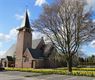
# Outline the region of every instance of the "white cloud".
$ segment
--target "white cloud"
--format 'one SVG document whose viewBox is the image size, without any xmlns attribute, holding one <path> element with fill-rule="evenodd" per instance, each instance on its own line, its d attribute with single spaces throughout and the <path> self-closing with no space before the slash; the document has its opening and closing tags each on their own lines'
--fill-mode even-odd
<svg viewBox="0 0 95 80">
<path fill-rule="evenodd" d="M 16 19 L 19 20 L 23 19 L 24 16 L 23 15 L 15 14 Z"/>
<path fill-rule="evenodd" d="M 18 32 L 17 32 L 16 28 L 14 28 L 10 30 L 8 34 L 0 33 L 0 42 L 9 41 L 15 38 L 16 37 Z"/>
<path fill-rule="evenodd" d="M 43 4 L 47 3 L 46 0 L 36 0 L 35 5 L 36 6 L 41 6 Z"/>
<path fill-rule="evenodd" d="M 6 51 L 0 51 L 0 58 L 5 58 L 4 55 Z"/>
<path fill-rule="evenodd" d="M 10 36 L 8 34 L 0 33 L 0 41 L 6 41 L 10 39 Z"/>
<path fill-rule="evenodd" d="M 25 14 L 25 13 L 21 15 L 17 13 L 16 12 L 15 16 L 17 20 L 22 20 L 24 18 Z M 28 8 L 27 11 L 30 18 L 30 12 Z"/>
<path fill-rule="evenodd" d="M 91 47 L 94 48 L 95 48 L 95 40 L 93 40 L 90 44 Z"/>
<path fill-rule="evenodd" d="M 3 44 L 4 43 L 0 42 L 0 58 L 2 57 L 5 52 L 6 51 L 2 51 L 1 49 L 3 48 Z"/>
<path fill-rule="evenodd" d="M 17 37 L 17 35 L 18 31 L 16 29 L 19 27 L 15 28 L 14 28 L 10 30 L 9 35 L 12 37 Z"/>
<path fill-rule="evenodd" d="M 93 19 L 93 22 L 95 22 L 95 19 Z"/>
<path fill-rule="evenodd" d="M 91 6 L 94 11 L 95 9 L 95 0 L 87 0 L 87 3 L 90 8 Z"/>
<path fill-rule="evenodd" d="M 2 43 L 0 41 L 0 48 L 2 48 Z"/>
<path fill-rule="evenodd" d="M 39 33 L 41 32 L 34 31 L 33 34 L 33 38 L 31 39 L 38 39 L 45 36 L 43 35 L 45 34 Z"/>
<path fill-rule="evenodd" d="M 87 3 L 91 5 L 93 1 L 94 0 L 87 0 Z"/>
<path fill-rule="evenodd" d="M 0 51 L 0 55 L 2 55 L 7 51 Z"/>
</svg>

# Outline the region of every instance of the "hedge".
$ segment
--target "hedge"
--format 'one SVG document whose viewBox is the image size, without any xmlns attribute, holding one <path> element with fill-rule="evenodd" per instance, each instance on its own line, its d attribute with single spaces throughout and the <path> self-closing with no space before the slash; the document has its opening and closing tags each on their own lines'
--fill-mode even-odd
<svg viewBox="0 0 95 80">
<path fill-rule="evenodd" d="M 56 74 L 67 75 L 68 73 L 67 74 L 67 69 L 65 68 L 59 69 L 61 68 L 55 69 L 39 69 L 25 68 L 5 68 L 6 71 L 17 71 L 30 72 L 40 73 L 47 74 Z M 72 74 L 70 75 L 79 76 L 88 76 L 95 77 L 95 68 L 78 68 L 80 69 L 76 68 L 73 68 Z"/>
</svg>

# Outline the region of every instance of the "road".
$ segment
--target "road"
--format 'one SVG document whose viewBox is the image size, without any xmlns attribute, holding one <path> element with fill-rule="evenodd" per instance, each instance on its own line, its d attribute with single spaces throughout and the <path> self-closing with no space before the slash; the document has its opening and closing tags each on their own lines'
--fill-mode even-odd
<svg viewBox="0 0 95 80">
<path fill-rule="evenodd" d="M 44 75 L 40 73 L 24 72 L 12 71 L 13 72 L 9 71 L 3 71 L 5 72 L 0 72 L 0 80 L 95 80 L 95 77 L 90 77 L 78 76 L 74 76 L 60 75 L 54 74 L 48 75 Z"/>
</svg>

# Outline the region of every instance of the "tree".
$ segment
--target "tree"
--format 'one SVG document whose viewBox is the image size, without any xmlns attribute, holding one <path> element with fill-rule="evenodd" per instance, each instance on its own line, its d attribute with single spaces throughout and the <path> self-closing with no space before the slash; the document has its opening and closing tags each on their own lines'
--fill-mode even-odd
<svg viewBox="0 0 95 80">
<path fill-rule="evenodd" d="M 94 63 L 95 61 L 95 55 L 91 55 L 93 56 L 89 56 L 87 59 L 87 62 Z"/>
<path fill-rule="evenodd" d="M 40 16 L 39 19 L 38 19 L 34 21 L 32 26 L 38 30 L 39 31 L 43 33 L 49 37 L 49 38 L 60 54 L 61 52 L 65 57 L 67 62 L 68 70 L 71 74 L 72 70 L 72 57 L 77 53 L 79 48 L 82 43 L 91 39 L 95 36 L 93 34 L 95 31 L 95 27 L 92 26 L 91 14 L 90 12 L 92 11 L 85 11 L 85 4 L 84 0 L 57 0 L 56 2 L 51 5 L 44 5 L 43 8 L 43 12 Z"/>
</svg>

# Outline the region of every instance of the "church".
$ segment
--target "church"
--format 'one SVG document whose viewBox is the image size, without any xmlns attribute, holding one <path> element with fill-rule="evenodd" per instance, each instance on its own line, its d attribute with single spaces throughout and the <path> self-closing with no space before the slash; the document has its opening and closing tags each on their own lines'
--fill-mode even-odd
<svg viewBox="0 0 95 80">
<path fill-rule="evenodd" d="M 57 67 L 57 65 L 50 59 L 48 58 L 53 54 L 55 54 L 55 50 L 56 51 L 52 43 L 50 42 L 46 43 L 43 38 L 43 37 L 40 39 L 33 40 L 32 38 L 32 34 L 33 30 L 31 26 L 29 21 L 29 17 L 27 11 L 25 11 L 25 13 L 23 21 L 21 27 L 16 30 L 20 31 L 18 33 L 16 45 L 15 43 L 6 53 L 6 54 L 10 53 L 8 54 L 12 53 L 12 55 L 6 55 L 6 58 L 2 58 L 1 61 L 1 62 L 4 68 L 5 67 L 9 67 L 24 68 L 44 68 Z"/>
</svg>

